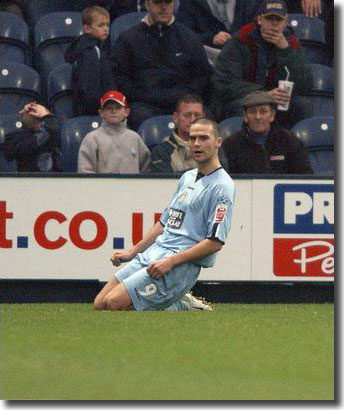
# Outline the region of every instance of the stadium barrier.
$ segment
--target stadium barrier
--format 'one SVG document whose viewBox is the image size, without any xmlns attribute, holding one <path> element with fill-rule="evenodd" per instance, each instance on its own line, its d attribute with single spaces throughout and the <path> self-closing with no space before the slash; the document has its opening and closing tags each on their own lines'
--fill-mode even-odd
<svg viewBox="0 0 344 410">
<path fill-rule="evenodd" d="M 114 270 L 108 259 L 115 249 L 127 248 L 141 239 L 142 235 L 157 221 L 176 188 L 176 178 L 170 177 L 161 178 L 146 176 L 104 175 L 100 176 L 70 175 L 38 175 L 0 174 L 0 279 L 22 279 L 107 280 Z M 256 178 L 244 177 L 235 178 L 236 190 L 236 200 L 231 230 L 226 244 L 219 254 L 214 268 L 202 269 L 199 280 L 209 282 L 234 281 L 271 281 L 334 282 L 334 179 L 309 176 L 303 178 L 269 177 Z"/>
</svg>

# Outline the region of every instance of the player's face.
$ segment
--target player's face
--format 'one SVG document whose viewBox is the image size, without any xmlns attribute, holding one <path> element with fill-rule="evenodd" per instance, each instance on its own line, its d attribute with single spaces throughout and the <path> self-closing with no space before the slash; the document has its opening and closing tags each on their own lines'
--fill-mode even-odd
<svg viewBox="0 0 344 410">
<path fill-rule="evenodd" d="M 187 141 L 189 137 L 190 127 L 193 121 L 204 116 L 203 105 L 199 103 L 182 103 L 179 108 L 178 111 L 173 114 L 173 119 L 175 124 L 177 128 L 178 136 Z"/>
<path fill-rule="evenodd" d="M 146 8 L 148 12 L 149 20 L 151 24 L 158 24 L 167 25 L 171 20 L 173 15 L 174 5 L 174 0 L 146 0 Z"/>
<path fill-rule="evenodd" d="M 264 37 L 265 32 L 269 32 L 273 31 L 275 32 L 282 33 L 283 32 L 287 25 L 287 20 L 277 15 L 270 15 L 266 16 L 258 15 L 257 18 L 257 22 L 260 27 L 261 32 Z"/>
<path fill-rule="evenodd" d="M 247 108 L 244 112 L 244 118 L 250 129 L 257 133 L 265 134 L 270 130 L 272 122 L 274 121 L 275 115 L 275 111 L 272 109 L 270 104 L 263 104 L 265 105 L 260 105 Z"/>
<path fill-rule="evenodd" d="M 89 25 L 85 25 L 83 26 L 84 32 L 90 34 L 94 37 L 98 39 L 103 41 L 106 40 L 109 34 L 110 20 L 107 16 L 102 15 L 98 14 L 94 14 L 92 19 L 92 23 Z"/>
<path fill-rule="evenodd" d="M 129 108 L 126 108 L 115 102 L 108 102 L 102 110 L 99 110 L 100 116 L 109 123 L 115 125 L 113 124 L 118 124 L 125 120 L 128 116 L 130 111 Z"/>
<path fill-rule="evenodd" d="M 190 148 L 193 154 L 195 161 L 199 164 L 204 164 L 210 162 L 214 159 L 218 157 L 218 150 L 222 143 L 222 137 L 215 137 L 214 131 L 212 125 L 208 124 L 192 124 L 190 128 L 190 135 L 189 140 Z"/>
</svg>

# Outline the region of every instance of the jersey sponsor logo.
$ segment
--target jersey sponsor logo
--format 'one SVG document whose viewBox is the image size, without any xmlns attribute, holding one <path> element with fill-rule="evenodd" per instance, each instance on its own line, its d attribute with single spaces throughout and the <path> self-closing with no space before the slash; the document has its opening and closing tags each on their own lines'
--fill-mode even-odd
<svg viewBox="0 0 344 410">
<path fill-rule="evenodd" d="M 320 277 L 334 277 L 334 184 L 276 184 L 274 191 L 274 252 L 273 271 L 276 276 Z"/>
<path fill-rule="evenodd" d="M 215 213 L 215 223 L 219 223 L 223 221 L 227 211 L 227 205 L 223 203 L 222 203 L 218 205 L 217 205 Z"/>
<path fill-rule="evenodd" d="M 170 207 L 168 213 L 169 217 L 167 222 L 167 226 L 174 229 L 180 229 L 183 223 L 185 215 L 185 212 L 177 209 L 171 208 Z"/>
</svg>

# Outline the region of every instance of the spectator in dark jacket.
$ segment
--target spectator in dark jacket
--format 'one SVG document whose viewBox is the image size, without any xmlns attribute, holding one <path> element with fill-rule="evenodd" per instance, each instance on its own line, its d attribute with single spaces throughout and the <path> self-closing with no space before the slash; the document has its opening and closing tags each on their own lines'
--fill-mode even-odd
<svg viewBox="0 0 344 410">
<path fill-rule="evenodd" d="M 209 86 L 210 76 L 212 71 L 203 48 L 196 36 L 191 30 L 175 21 L 173 14 L 174 0 L 146 0 L 146 6 L 148 13 L 141 23 L 121 34 L 116 41 L 113 48 L 113 56 L 115 67 L 115 79 L 117 86 L 127 97 L 130 102 L 131 112 L 127 122 L 135 131 L 144 120 L 153 116 L 172 114 L 179 97 L 191 93 L 203 96 Z"/>
<path fill-rule="evenodd" d="M 92 6 L 83 10 L 82 15 L 83 30 L 84 34 L 74 40 L 70 47 L 66 50 L 65 57 L 66 61 L 74 64 L 73 73 L 73 81 L 75 88 L 74 101 L 75 115 L 97 115 L 99 100 L 108 90 L 115 88 L 113 66 L 109 54 L 109 50 L 106 43 L 109 34 L 110 18 L 108 11 L 101 7 L 97 6 Z"/>
<path fill-rule="evenodd" d="M 278 80 L 286 80 L 289 71 L 289 81 L 294 82 L 294 86 L 292 96 L 301 94 L 312 87 L 312 78 L 311 73 L 307 65 L 300 46 L 291 29 L 287 25 L 287 11 L 285 2 L 281 0 L 266 0 L 261 4 L 257 18 L 257 23 L 251 23 L 243 27 L 238 34 L 225 44 L 218 58 L 214 71 L 213 80 L 215 91 L 214 105 L 216 109 L 219 121 L 232 116 L 241 115 L 242 99 L 248 94 L 257 90 L 266 90 L 273 96 L 278 104 L 284 105 L 290 100 L 284 89 L 278 87 Z M 294 109 L 292 97 L 289 111 L 282 114 L 278 112 L 278 118 L 286 124 L 292 115 Z"/>
<path fill-rule="evenodd" d="M 256 14 L 257 6 L 261 0 L 230 0 L 226 1 L 220 0 L 183 0 L 180 4 L 176 18 L 177 21 L 185 25 L 194 31 L 199 38 L 202 44 L 220 49 L 228 39 L 244 25 L 252 21 Z"/>
<path fill-rule="evenodd" d="M 227 138 L 222 145 L 227 158 L 227 169 L 230 174 L 312 174 L 313 172 L 306 150 L 297 136 L 288 130 L 280 127 L 275 124 L 276 103 L 273 97 L 268 93 L 264 91 L 257 91 L 244 97 L 243 106 L 244 123 L 241 131 Z"/>
<path fill-rule="evenodd" d="M 6 135 L 4 147 L 5 155 L 8 160 L 16 160 L 18 172 L 57 172 L 62 171 L 62 167 L 61 154 L 59 148 L 61 127 L 57 118 L 44 106 L 31 101 L 19 112 L 23 127 L 21 131 L 12 134 Z"/>
<path fill-rule="evenodd" d="M 258 4 L 262 0 L 182 0 L 175 19 L 188 27 L 196 33 L 200 41 L 204 46 L 209 60 L 214 64 L 222 47 L 231 37 L 236 32 L 244 25 L 252 21 L 256 14 Z"/>
</svg>

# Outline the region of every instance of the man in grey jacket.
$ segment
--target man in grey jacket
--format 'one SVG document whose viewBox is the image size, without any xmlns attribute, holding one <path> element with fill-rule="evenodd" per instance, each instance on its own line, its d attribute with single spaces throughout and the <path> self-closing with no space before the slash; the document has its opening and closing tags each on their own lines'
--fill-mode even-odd
<svg viewBox="0 0 344 410">
<path fill-rule="evenodd" d="M 173 120 L 176 127 L 170 134 L 163 139 L 162 143 L 158 145 L 152 150 L 151 159 L 151 173 L 180 173 L 196 167 L 197 163 L 193 158 L 189 145 L 189 137 L 190 127 L 193 121 L 204 116 L 204 108 L 202 98 L 196 95 L 188 94 L 180 98 L 177 103 L 176 108 L 173 114 Z"/>
<path fill-rule="evenodd" d="M 101 127 L 87 134 L 81 144 L 78 157 L 78 172 L 85 173 L 125 173 L 134 174 L 147 171 L 150 163 L 150 151 L 143 141 L 139 134 L 127 128 L 126 120 L 130 112 L 126 98 L 122 93 L 112 90 L 103 95 L 100 101 L 100 106 L 99 113 L 102 119 Z"/>
</svg>

